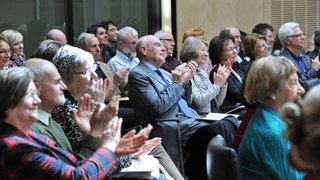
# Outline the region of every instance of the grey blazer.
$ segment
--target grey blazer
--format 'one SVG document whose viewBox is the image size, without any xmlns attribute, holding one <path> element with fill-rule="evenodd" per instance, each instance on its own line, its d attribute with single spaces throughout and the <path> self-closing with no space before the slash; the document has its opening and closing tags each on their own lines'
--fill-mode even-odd
<svg viewBox="0 0 320 180">
<path fill-rule="evenodd" d="M 191 100 L 191 86 L 183 87 L 177 83 L 173 83 L 168 87 L 162 80 L 157 73 L 153 71 L 143 63 L 139 62 L 141 63 L 137 66 L 130 72 L 128 85 L 129 89 L 129 97 L 132 103 L 135 112 L 138 120 L 144 123 L 151 123 L 155 120 L 169 120 L 178 119 L 179 108 L 177 102 L 182 96 L 189 104 Z M 171 74 L 164 70 L 160 69 L 161 72 L 167 77 L 171 79 L 172 78 Z"/>
</svg>

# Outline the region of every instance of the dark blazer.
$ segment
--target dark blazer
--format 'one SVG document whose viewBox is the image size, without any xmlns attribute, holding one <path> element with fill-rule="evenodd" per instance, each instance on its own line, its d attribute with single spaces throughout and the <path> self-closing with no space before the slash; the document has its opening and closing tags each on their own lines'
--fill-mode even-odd
<svg viewBox="0 0 320 180">
<path fill-rule="evenodd" d="M 280 55 L 285 57 L 289 59 L 294 63 L 298 70 L 297 73 L 299 79 L 299 83 L 303 86 L 306 91 L 306 92 L 316 85 L 319 84 L 319 79 L 318 73 L 315 69 L 311 67 L 312 64 L 309 56 L 302 54 L 301 58 L 304 63 L 306 67 L 307 71 L 306 73 L 301 72 L 299 68 L 298 64 L 295 59 L 292 55 L 290 51 L 286 48 L 285 47 Z"/>
<path fill-rule="evenodd" d="M 223 103 L 220 107 L 220 111 L 222 112 L 226 112 L 235 108 L 242 104 L 241 91 L 242 86 L 242 82 L 238 80 L 238 78 L 232 73 L 231 72 L 227 80 L 228 86 L 226 95 L 225 99 Z M 232 68 L 242 79 L 242 81 L 243 81 L 245 74 L 243 70 L 242 71 L 242 67 L 239 63 L 235 62 Z M 217 65 L 210 74 L 210 79 L 213 84 L 214 82 L 213 77 L 213 73 L 217 71 L 218 67 Z"/>
</svg>

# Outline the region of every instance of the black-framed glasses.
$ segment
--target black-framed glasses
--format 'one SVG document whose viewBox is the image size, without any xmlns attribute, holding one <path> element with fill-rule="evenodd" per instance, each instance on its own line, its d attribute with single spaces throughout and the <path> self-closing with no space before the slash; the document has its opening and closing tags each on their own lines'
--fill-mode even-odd
<svg viewBox="0 0 320 180">
<path fill-rule="evenodd" d="M 299 37 L 299 38 L 306 35 L 305 34 L 304 32 L 299 34 L 288 36 L 286 37 Z"/>
<path fill-rule="evenodd" d="M 172 39 L 161 39 L 159 40 L 164 41 L 176 43 L 176 41 Z"/>
<path fill-rule="evenodd" d="M 89 77 L 91 73 L 91 72 L 95 72 L 97 69 L 97 64 L 95 64 L 91 67 L 90 67 L 84 71 L 82 72 L 72 72 L 72 74 L 82 74 L 86 76 L 87 77 Z"/>
<path fill-rule="evenodd" d="M 234 47 L 224 50 L 221 51 L 228 51 L 226 52 L 230 53 L 234 50 L 237 50 L 237 46 L 234 46 Z"/>
</svg>

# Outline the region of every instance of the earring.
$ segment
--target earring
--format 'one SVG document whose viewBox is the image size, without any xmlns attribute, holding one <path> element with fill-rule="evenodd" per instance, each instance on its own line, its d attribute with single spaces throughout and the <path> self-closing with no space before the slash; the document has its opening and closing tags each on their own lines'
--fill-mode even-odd
<svg viewBox="0 0 320 180">
<path fill-rule="evenodd" d="M 274 96 L 272 96 L 272 100 L 276 100 L 276 97 Z"/>
</svg>

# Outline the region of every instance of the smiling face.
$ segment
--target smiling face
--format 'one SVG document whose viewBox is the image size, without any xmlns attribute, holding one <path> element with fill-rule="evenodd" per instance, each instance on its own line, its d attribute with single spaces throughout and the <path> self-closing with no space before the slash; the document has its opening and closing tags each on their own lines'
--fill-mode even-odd
<svg viewBox="0 0 320 180">
<path fill-rule="evenodd" d="M 38 106 L 41 102 L 41 101 L 38 96 L 37 89 L 33 81 L 31 80 L 25 96 L 24 97 L 16 107 L 12 108 L 7 110 L 7 119 L 13 119 L 18 120 L 21 122 L 36 122 L 38 118 L 38 114 L 37 109 L 38 111 Z"/>
<path fill-rule="evenodd" d="M 235 63 L 236 61 L 237 63 L 237 49 L 233 42 L 230 39 L 228 40 L 223 43 L 224 45 L 221 55 L 221 61 L 224 65 L 224 62 L 228 61 L 232 64 L 231 65 Z"/>
<path fill-rule="evenodd" d="M 98 39 L 101 45 L 107 45 L 108 43 L 108 39 L 107 30 L 105 28 L 101 27 L 100 27 L 98 28 L 97 29 L 96 36 Z"/>
<path fill-rule="evenodd" d="M 255 58 L 256 60 L 262 57 L 267 57 L 269 55 L 268 50 L 268 46 L 265 40 L 261 39 L 257 39 L 256 47 L 254 48 L 256 48 L 255 51 Z"/>
<path fill-rule="evenodd" d="M 18 41 L 14 43 L 12 49 L 13 53 L 17 54 L 19 56 L 24 56 L 24 45 L 22 41 Z"/>
<path fill-rule="evenodd" d="M 8 66 L 9 65 L 11 53 L 10 52 L 10 47 L 8 43 L 4 41 L 0 41 L 0 68 L 1 70 L 4 66 Z"/>
<path fill-rule="evenodd" d="M 110 40 L 113 44 L 117 42 L 117 37 L 118 31 L 117 27 L 111 24 L 108 26 L 108 32 L 107 32 L 109 40 L 110 43 Z"/>
<path fill-rule="evenodd" d="M 199 55 L 196 59 L 196 61 L 198 65 L 199 66 L 205 63 L 207 58 L 208 58 L 207 46 L 202 42 L 199 50 Z"/>
</svg>

